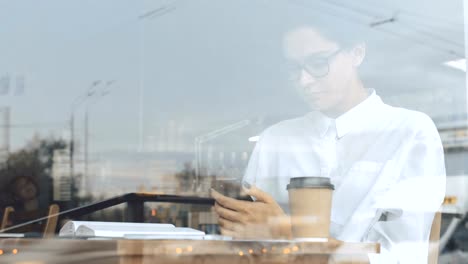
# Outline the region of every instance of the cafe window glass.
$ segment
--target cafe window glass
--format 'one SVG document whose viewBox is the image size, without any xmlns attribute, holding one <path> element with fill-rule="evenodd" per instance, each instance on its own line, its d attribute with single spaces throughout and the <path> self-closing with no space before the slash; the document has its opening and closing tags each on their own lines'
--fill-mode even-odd
<svg viewBox="0 0 468 264">
<path fill-rule="evenodd" d="M 67 220 L 126 222 L 130 219 L 148 223 L 170 223 L 180 227 L 191 227 L 212 235 L 223 235 L 216 211 L 207 202 L 203 205 L 189 202 L 193 198 L 212 198 L 212 189 L 227 197 L 258 203 L 264 200 L 246 191 L 250 185 L 272 198 L 285 216 L 295 215 L 291 192 L 308 184 L 333 187 L 333 198 L 329 198 L 330 235 L 338 239 L 354 241 L 377 241 L 378 232 L 394 219 L 409 224 L 422 220 L 428 233 L 434 212 L 442 213 L 440 259 L 455 257 L 466 260 L 467 244 L 465 218 L 468 203 L 467 110 L 465 44 L 466 8 L 461 1 L 346 1 L 342 0 L 324 1 L 287 0 L 273 1 L 191 1 L 185 0 L 163 1 L 0 1 L 1 28 L 0 65 L 0 215 L 4 215 L 8 206 L 17 212 L 46 210 L 51 205 L 58 205 L 63 212 L 124 195 L 174 195 L 189 199 L 182 203 L 149 201 L 133 211 L 125 203 L 84 214 L 69 215 L 59 220 L 56 233 Z M 318 177 L 329 179 L 326 183 L 308 180 Z M 307 177 L 309 179 L 292 183 L 291 178 Z M 17 232 L 43 232 L 26 228 Z M 427 208 L 430 218 L 420 217 Z M 263 232 L 252 237 L 264 240 Z M 41 214 L 33 214 L 29 220 L 40 218 Z"/>
</svg>

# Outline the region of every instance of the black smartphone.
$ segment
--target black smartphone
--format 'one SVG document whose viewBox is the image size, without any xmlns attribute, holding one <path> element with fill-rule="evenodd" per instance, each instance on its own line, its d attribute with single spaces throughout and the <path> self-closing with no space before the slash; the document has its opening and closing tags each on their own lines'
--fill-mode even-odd
<svg viewBox="0 0 468 264">
<path fill-rule="evenodd" d="M 244 193 L 243 190 L 242 186 L 241 181 L 237 180 L 216 180 L 213 189 L 222 194 L 225 196 L 233 198 L 238 200 L 249 201 L 253 202 L 253 200 L 251 196 Z"/>
</svg>

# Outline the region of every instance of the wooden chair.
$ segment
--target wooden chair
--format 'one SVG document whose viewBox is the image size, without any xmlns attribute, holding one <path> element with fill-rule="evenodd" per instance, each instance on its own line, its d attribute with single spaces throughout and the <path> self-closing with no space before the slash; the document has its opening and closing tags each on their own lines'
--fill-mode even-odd
<svg viewBox="0 0 468 264">
<path fill-rule="evenodd" d="M 434 218 L 431 228 L 431 230 L 429 238 L 429 249 L 428 260 L 428 264 L 436 264 L 438 263 L 439 251 L 440 229 L 441 231 L 441 213 L 439 210 L 437 213 L 436 211 Z"/>
<path fill-rule="evenodd" d="M 14 212 L 14 208 L 11 206 L 9 206 L 5 208 L 4 211 L 0 228 L 0 230 L 2 230 L 9 226 L 11 226 L 11 222 L 9 222 L 10 216 L 10 214 Z"/>
<path fill-rule="evenodd" d="M 12 206 L 5 208 L 1 226 L 1 230 L 18 224 L 23 223 L 43 217 L 47 216 L 48 217 L 43 223 L 31 225 L 28 225 L 12 229 L 11 233 L 12 232 L 18 233 L 36 232 L 40 233 L 45 237 L 50 237 L 54 236 L 58 221 L 58 214 L 60 210 L 59 206 L 56 204 L 51 204 L 46 213 L 41 212 L 41 210 L 26 212 L 16 212 Z"/>
</svg>

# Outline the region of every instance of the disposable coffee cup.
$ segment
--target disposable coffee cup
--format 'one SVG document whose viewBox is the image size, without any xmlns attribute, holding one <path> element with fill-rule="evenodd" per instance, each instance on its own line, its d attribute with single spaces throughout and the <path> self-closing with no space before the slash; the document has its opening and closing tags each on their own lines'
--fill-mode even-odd
<svg viewBox="0 0 468 264">
<path fill-rule="evenodd" d="M 295 178 L 291 178 L 287 188 L 289 195 L 289 203 L 291 214 L 291 218 L 292 234 L 294 238 L 328 238 L 329 236 L 332 196 L 334 186 L 330 183 L 330 179 L 325 177 L 299 177 Z"/>
</svg>

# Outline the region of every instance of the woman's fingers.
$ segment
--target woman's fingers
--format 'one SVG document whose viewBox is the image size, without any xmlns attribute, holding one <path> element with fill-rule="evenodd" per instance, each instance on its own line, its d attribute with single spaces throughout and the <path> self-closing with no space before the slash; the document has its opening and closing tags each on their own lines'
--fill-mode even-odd
<svg viewBox="0 0 468 264">
<path fill-rule="evenodd" d="M 211 189 L 211 195 L 216 201 L 219 204 L 226 208 L 236 211 L 242 211 L 242 210 L 247 202 L 234 199 L 223 195 L 213 189 Z"/>
<path fill-rule="evenodd" d="M 217 202 L 216 202 L 214 207 L 215 211 L 219 216 L 221 218 L 223 218 L 229 220 L 233 222 L 240 222 L 243 220 L 243 216 L 241 213 L 225 208 Z"/>
<path fill-rule="evenodd" d="M 219 224 L 221 228 L 235 232 L 239 231 L 240 227 L 239 223 L 231 221 L 232 220 L 225 219 L 220 217 L 219 220 Z"/>
<path fill-rule="evenodd" d="M 248 188 L 244 185 L 243 189 L 245 193 L 246 194 L 255 197 L 257 202 L 271 203 L 275 202 L 275 201 L 272 196 L 258 188 L 257 187 L 248 185 L 249 188 Z"/>
<path fill-rule="evenodd" d="M 235 237 L 267 237 L 278 236 L 283 237 L 282 232 L 272 232 L 277 227 L 279 218 L 285 217 L 284 211 L 281 208 L 276 202 L 272 196 L 251 185 L 249 189 L 245 188 L 246 193 L 256 197 L 258 202 L 252 202 L 240 201 L 223 195 L 213 190 L 211 192 L 212 197 L 216 200 L 214 208 L 219 217 L 219 224 L 223 235 Z"/>
</svg>

